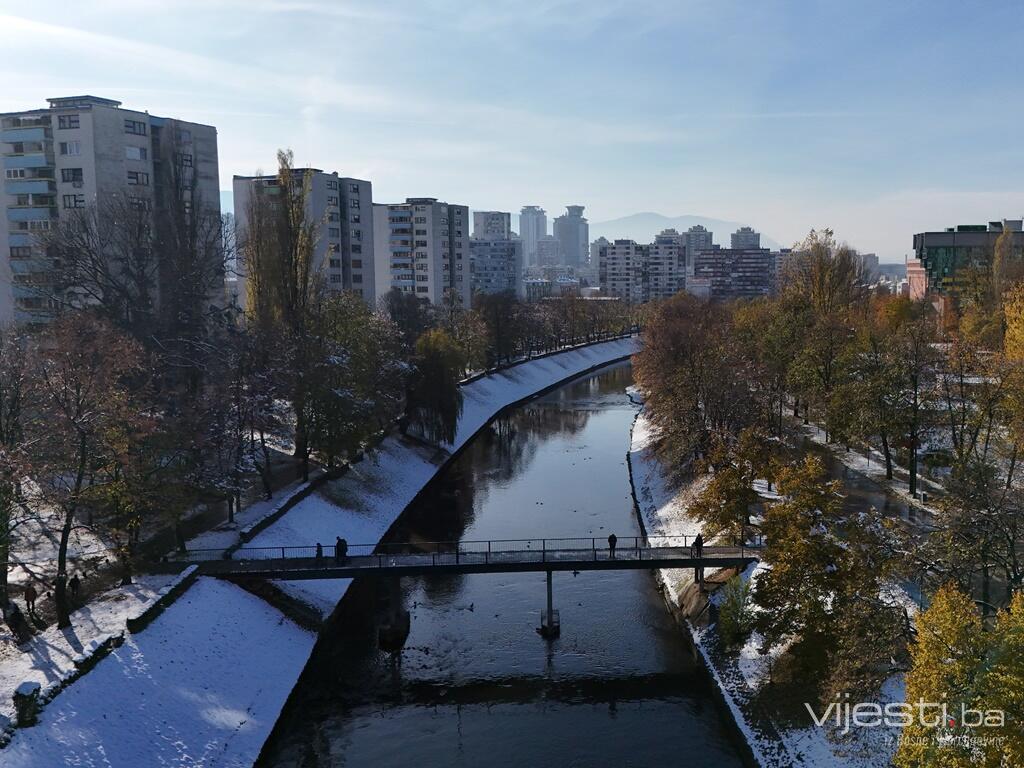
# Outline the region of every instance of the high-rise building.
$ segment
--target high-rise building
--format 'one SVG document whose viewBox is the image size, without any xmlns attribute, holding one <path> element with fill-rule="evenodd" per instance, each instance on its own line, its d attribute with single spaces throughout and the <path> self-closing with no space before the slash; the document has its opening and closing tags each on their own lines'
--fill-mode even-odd
<svg viewBox="0 0 1024 768">
<path fill-rule="evenodd" d="M 116 202 L 153 213 L 154 217 L 167 210 L 172 195 L 187 194 L 188 205 L 202 205 L 204 214 L 220 216 L 217 133 L 214 127 L 122 108 L 121 102 L 88 95 L 47 99 L 50 107 L 0 115 L 0 152 L 4 171 L 3 206 L 6 210 L 0 220 L 0 322 L 46 322 L 65 298 L 58 295 L 55 264 L 42 253 L 39 237 L 63 219 L 94 207 L 98 217 L 115 216 Z M 152 295 L 159 301 L 159 283 L 166 270 L 160 265 Z"/>
<path fill-rule="evenodd" d="M 701 225 L 695 225 L 687 230 L 682 236 L 685 249 L 686 269 L 686 273 L 688 277 L 693 275 L 694 261 L 697 254 L 705 250 L 709 250 L 713 248 L 713 233 Z"/>
<path fill-rule="evenodd" d="M 373 256 L 372 187 L 369 181 L 340 176 L 337 172 L 328 173 L 316 168 L 293 168 L 299 184 L 308 184 L 307 221 L 316 222 L 318 228 L 314 257 L 314 268 L 322 273 L 325 287 L 331 291 L 352 290 L 372 305 L 375 300 Z M 244 243 L 249 223 L 250 208 L 254 195 L 264 195 L 272 202 L 281 192 L 277 175 L 253 176 L 236 176 L 233 180 L 235 223 L 238 243 Z M 241 262 L 237 265 L 239 305 L 245 307 L 245 263 Z"/>
<path fill-rule="evenodd" d="M 473 211 L 473 226 L 472 237 L 482 239 L 508 240 L 511 236 L 511 214 L 507 212 L 495 211 Z"/>
<path fill-rule="evenodd" d="M 538 251 L 538 241 L 547 235 L 547 218 L 545 210 L 537 206 L 525 206 L 521 209 L 520 216 L 519 234 L 523 242 L 523 252 L 525 263 L 531 266 L 539 264 Z"/>
<path fill-rule="evenodd" d="M 571 266 L 578 266 L 586 263 L 588 259 L 589 237 L 589 224 L 583 214 L 584 206 L 570 204 L 567 208 L 567 213 L 555 218 L 553 224 L 553 236 L 560 242 L 561 263 Z"/>
<path fill-rule="evenodd" d="M 643 303 L 648 301 L 669 298 L 683 289 L 685 282 L 684 246 L 680 244 L 680 236 L 673 229 L 656 236 L 654 243 L 647 245 L 638 244 L 634 241 L 622 239 L 600 247 L 598 256 L 599 264 L 599 284 L 603 295 L 618 298 L 629 303 Z"/>
<path fill-rule="evenodd" d="M 560 263 L 561 249 L 560 241 L 552 235 L 546 235 L 539 238 L 536 243 L 536 264 L 539 266 L 555 265 Z"/>
<path fill-rule="evenodd" d="M 591 266 L 596 267 L 599 265 L 601 247 L 609 245 L 612 243 L 606 238 L 602 236 L 590 243 L 590 256 L 589 261 Z"/>
<path fill-rule="evenodd" d="M 469 210 L 467 206 L 444 203 L 434 198 L 408 198 L 404 204 L 374 204 L 373 210 L 375 287 L 378 298 L 394 288 L 440 305 L 452 296 L 463 307 L 471 307 L 471 261 L 469 249 Z"/>
<path fill-rule="evenodd" d="M 472 261 L 472 288 L 474 293 L 486 293 L 490 294 L 510 291 L 521 297 L 524 289 L 523 274 L 522 241 L 513 239 L 488 238 L 484 239 L 472 238 L 470 242 L 470 250 Z"/>
<path fill-rule="evenodd" d="M 773 253 L 768 249 L 706 249 L 696 254 L 694 261 L 694 274 L 692 280 L 687 279 L 687 292 L 715 300 L 741 298 L 752 298 L 769 295 L 773 291 L 775 282 L 775 269 Z"/>
<path fill-rule="evenodd" d="M 926 291 L 942 294 L 954 293 L 959 286 L 963 268 L 972 266 L 990 268 L 996 241 L 1005 230 L 1011 232 L 1013 252 L 1019 255 L 1024 253 L 1024 229 L 1021 219 L 1013 220 L 992 221 L 985 225 L 961 225 L 941 231 L 926 232 L 915 234 L 913 240 L 915 256 L 926 273 Z"/>
<path fill-rule="evenodd" d="M 740 228 L 731 235 L 731 249 L 735 250 L 750 249 L 760 249 L 760 233 L 756 232 L 751 227 L 745 226 Z"/>
</svg>

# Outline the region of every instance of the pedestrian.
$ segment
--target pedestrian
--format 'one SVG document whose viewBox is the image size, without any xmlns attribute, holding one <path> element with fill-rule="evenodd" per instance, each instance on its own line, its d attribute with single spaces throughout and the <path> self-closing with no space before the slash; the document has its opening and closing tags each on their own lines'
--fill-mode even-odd
<svg viewBox="0 0 1024 768">
<path fill-rule="evenodd" d="M 341 537 L 336 537 L 335 552 L 335 563 L 339 565 L 344 564 L 347 559 L 347 553 L 348 545 L 346 540 Z"/>
<path fill-rule="evenodd" d="M 70 590 L 72 600 L 77 601 L 78 599 L 81 582 L 79 576 L 75 573 L 68 583 Z"/>
<path fill-rule="evenodd" d="M 703 540 L 702 533 L 699 532 L 696 538 L 693 546 L 694 552 L 694 557 L 698 559 L 702 557 L 703 546 L 704 542 Z"/>
<path fill-rule="evenodd" d="M 4 613 L 4 619 L 15 638 L 19 645 L 29 639 L 31 635 L 31 631 L 22 613 L 14 601 L 10 601 L 8 607 Z"/>
<path fill-rule="evenodd" d="M 317 542 L 316 545 L 315 557 L 318 563 L 323 560 L 323 548 L 320 542 Z"/>
<path fill-rule="evenodd" d="M 608 536 L 609 554 L 610 559 L 615 559 L 615 550 L 617 542 L 617 536 L 613 533 Z"/>
<path fill-rule="evenodd" d="M 36 589 L 30 584 L 24 589 L 24 596 L 27 610 L 30 615 L 34 615 L 35 611 L 35 602 L 38 595 Z"/>
</svg>

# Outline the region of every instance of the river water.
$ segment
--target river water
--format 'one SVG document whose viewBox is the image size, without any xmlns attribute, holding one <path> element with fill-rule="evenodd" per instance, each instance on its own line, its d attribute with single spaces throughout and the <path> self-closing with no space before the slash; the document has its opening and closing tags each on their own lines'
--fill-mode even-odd
<svg viewBox="0 0 1024 768">
<path fill-rule="evenodd" d="M 294 768 L 353 766 L 510 766 L 742 766 L 735 738 L 685 637 L 666 609 L 650 573 L 639 571 L 597 571 L 554 575 L 554 602 L 561 615 L 562 636 L 549 644 L 536 633 L 545 599 L 544 574 L 450 575 L 403 579 L 403 603 L 411 614 L 411 632 L 400 655 L 381 652 L 375 642 L 382 588 L 369 579 L 352 584 L 336 622 L 323 635 L 258 765 Z M 422 498 L 406 511 L 391 539 L 439 541 L 527 538 L 634 536 L 641 533 L 632 506 L 625 456 L 636 409 L 624 392 L 633 379 L 627 363 L 581 378 L 516 409 L 484 430 Z"/>
</svg>

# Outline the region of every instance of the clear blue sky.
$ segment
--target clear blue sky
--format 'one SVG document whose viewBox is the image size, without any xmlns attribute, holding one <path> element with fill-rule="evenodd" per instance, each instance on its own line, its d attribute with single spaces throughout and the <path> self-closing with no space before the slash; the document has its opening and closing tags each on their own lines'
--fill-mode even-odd
<svg viewBox="0 0 1024 768">
<path fill-rule="evenodd" d="M 231 175 L 272 169 L 276 147 L 293 147 L 298 162 L 373 180 L 376 200 L 430 195 L 480 208 L 513 210 L 532 202 L 558 213 L 566 203 L 583 203 L 592 222 L 641 211 L 710 216 L 748 222 L 781 242 L 792 242 L 812 227 L 831 226 L 841 238 L 886 260 L 902 260 L 915 230 L 1024 214 L 1024 109 L 1020 3 L 897 0 L 842 2 L 769 2 L 616 0 L 480 2 L 453 0 L 115 0 L 28 3 L 0 0 L 0 112 L 43 105 L 44 97 L 88 93 L 121 100 L 128 106 L 213 124 L 219 128 L 222 187 L 229 190 Z"/>
</svg>

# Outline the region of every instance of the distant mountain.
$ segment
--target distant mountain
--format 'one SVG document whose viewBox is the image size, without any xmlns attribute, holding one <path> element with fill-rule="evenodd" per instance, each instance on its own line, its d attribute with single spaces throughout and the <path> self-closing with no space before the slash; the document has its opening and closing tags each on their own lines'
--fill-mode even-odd
<svg viewBox="0 0 1024 768">
<path fill-rule="evenodd" d="M 631 239 L 641 243 L 648 243 L 653 241 L 655 235 L 668 228 L 673 228 L 680 232 L 684 232 L 692 226 L 701 225 L 713 233 L 715 243 L 729 248 L 731 234 L 744 225 L 736 222 L 691 215 L 671 217 L 652 212 L 643 212 L 608 221 L 590 223 L 589 230 L 591 242 L 603 236 L 611 241 L 618 239 Z M 779 243 L 761 232 L 761 246 L 777 250 L 780 246 Z"/>
</svg>

